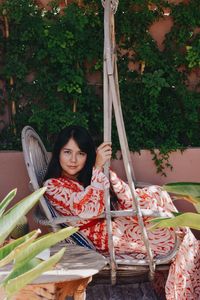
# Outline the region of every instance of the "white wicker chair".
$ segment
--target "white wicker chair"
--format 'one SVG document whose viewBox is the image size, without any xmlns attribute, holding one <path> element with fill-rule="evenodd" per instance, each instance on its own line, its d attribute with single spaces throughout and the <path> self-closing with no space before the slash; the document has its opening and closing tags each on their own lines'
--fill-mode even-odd
<svg viewBox="0 0 200 300">
<path fill-rule="evenodd" d="M 22 133 L 22 143 L 25 162 L 30 179 L 31 187 L 34 191 L 42 185 L 42 181 L 48 165 L 49 156 L 40 138 L 33 128 L 29 126 L 24 126 Z M 135 275 L 139 281 L 140 275 L 145 276 L 149 273 L 149 260 L 138 260 L 134 259 L 130 260 L 118 259 L 113 254 L 114 263 L 111 258 L 107 260 L 109 263 L 98 276 L 107 277 L 111 269 L 111 280 L 114 284 L 118 279 L 120 282 L 123 277 L 128 278 L 132 280 Z M 71 219 L 81 219 L 78 217 L 63 217 L 59 216 L 49 202 L 43 197 L 40 198 L 40 210 L 37 209 L 36 217 L 38 224 L 45 225 L 52 227 L 53 232 L 57 230 L 61 227 L 66 225 Z M 153 265 L 160 269 L 168 270 L 171 259 L 176 255 L 180 242 L 178 238 L 177 239 L 173 250 L 165 256 L 160 256 L 153 260 Z M 109 218 L 124 216 L 132 216 L 137 215 L 138 211 L 136 210 L 128 210 L 124 211 L 109 211 Z M 89 248 L 93 248 L 93 245 L 82 234 L 78 233 L 76 236 L 72 236 L 73 241 L 80 245 L 85 246 Z M 143 216 L 160 216 L 160 213 L 147 210 L 141 210 Z M 111 223 L 108 219 L 108 213 L 103 213 L 100 217 L 104 218 Z M 108 232 L 110 241 L 112 241 L 112 235 Z M 114 253 L 114 247 L 110 250 Z M 68 241 L 66 242 L 71 242 L 72 240 Z M 113 243 L 111 242 L 112 247 Z"/>
</svg>

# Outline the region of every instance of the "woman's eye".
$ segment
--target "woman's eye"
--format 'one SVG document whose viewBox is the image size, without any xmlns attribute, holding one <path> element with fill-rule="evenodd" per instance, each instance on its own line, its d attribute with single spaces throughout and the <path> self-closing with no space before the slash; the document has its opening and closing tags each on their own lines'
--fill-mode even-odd
<svg viewBox="0 0 200 300">
<path fill-rule="evenodd" d="M 69 150 L 64 150 L 64 154 L 70 154 L 72 152 Z"/>
<path fill-rule="evenodd" d="M 87 154 L 85 152 L 81 152 L 79 153 L 81 156 L 85 156 Z"/>
</svg>

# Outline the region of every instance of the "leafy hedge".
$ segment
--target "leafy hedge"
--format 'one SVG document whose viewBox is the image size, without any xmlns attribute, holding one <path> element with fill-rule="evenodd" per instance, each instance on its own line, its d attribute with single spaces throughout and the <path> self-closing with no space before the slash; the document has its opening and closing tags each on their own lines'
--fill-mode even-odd
<svg viewBox="0 0 200 300">
<path fill-rule="evenodd" d="M 51 149 L 52 142 L 56 133 L 64 126 L 73 123 L 78 123 L 88 127 L 98 143 L 102 138 L 102 82 L 101 78 L 102 68 L 103 40 L 103 9 L 100 1 L 88 0 L 84 2 L 79 6 L 74 2 L 60 12 L 58 7 L 59 1 L 52 2 L 52 8 L 48 11 L 42 10 L 31 0 L 6 0 L 0 6 L 0 10 L 2 17 L 0 37 L 0 78 L 4 83 L 0 96 L 10 108 L 15 104 L 16 114 L 12 110 L 10 127 L 5 127 L 1 134 L 0 149 L 20 149 L 20 133 L 23 126 L 29 124 L 39 132 L 46 145 Z M 116 24 L 116 38 L 119 52 L 118 61 L 120 91 L 125 123 L 129 144 L 132 150 L 159 148 L 164 154 L 171 149 L 182 148 L 188 146 L 200 146 L 200 94 L 198 85 L 191 91 L 187 86 L 187 79 L 192 69 L 199 70 L 200 64 L 200 32 L 196 29 L 200 27 L 200 2 L 195 0 L 190 0 L 188 4 L 181 3 L 176 5 L 160 0 L 155 0 L 153 9 L 146 0 L 120 0 L 118 9 L 115 16 Z M 164 43 L 164 50 L 160 51 L 149 32 L 149 27 L 160 18 L 164 18 L 166 9 L 170 11 L 175 24 L 166 36 Z M 118 148 L 118 140 L 116 130 L 114 126 L 113 135 L 114 148 Z M 141 63 L 142 69 L 134 70 L 128 66 L 132 63 Z M 9 25 L 9 37 L 4 36 L 5 19 Z M 89 79 L 92 76 L 101 77 L 93 85 Z"/>
</svg>

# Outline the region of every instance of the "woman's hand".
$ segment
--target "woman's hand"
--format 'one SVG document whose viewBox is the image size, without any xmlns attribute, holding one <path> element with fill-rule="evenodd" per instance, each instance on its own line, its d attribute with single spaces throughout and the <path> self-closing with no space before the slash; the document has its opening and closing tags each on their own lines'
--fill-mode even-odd
<svg viewBox="0 0 200 300">
<path fill-rule="evenodd" d="M 96 153 L 96 159 L 95 166 L 96 168 L 100 168 L 102 169 L 106 162 L 110 160 L 112 155 L 112 151 L 111 142 L 105 142 L 103 143 L 97 148 Z"/>
</svg>

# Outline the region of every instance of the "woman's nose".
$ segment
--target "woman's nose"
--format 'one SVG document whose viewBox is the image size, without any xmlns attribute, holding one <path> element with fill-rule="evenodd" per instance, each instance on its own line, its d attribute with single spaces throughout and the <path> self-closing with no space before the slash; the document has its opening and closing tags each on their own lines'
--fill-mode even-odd
<svg viewBox="0 0 200 300">
<path fill-rule="evenodd" d="M 71 156 L 71 160 L 72 162 L 76 162 L 77 159 L 76 154 L 72 154 Z"/>
</svg>

